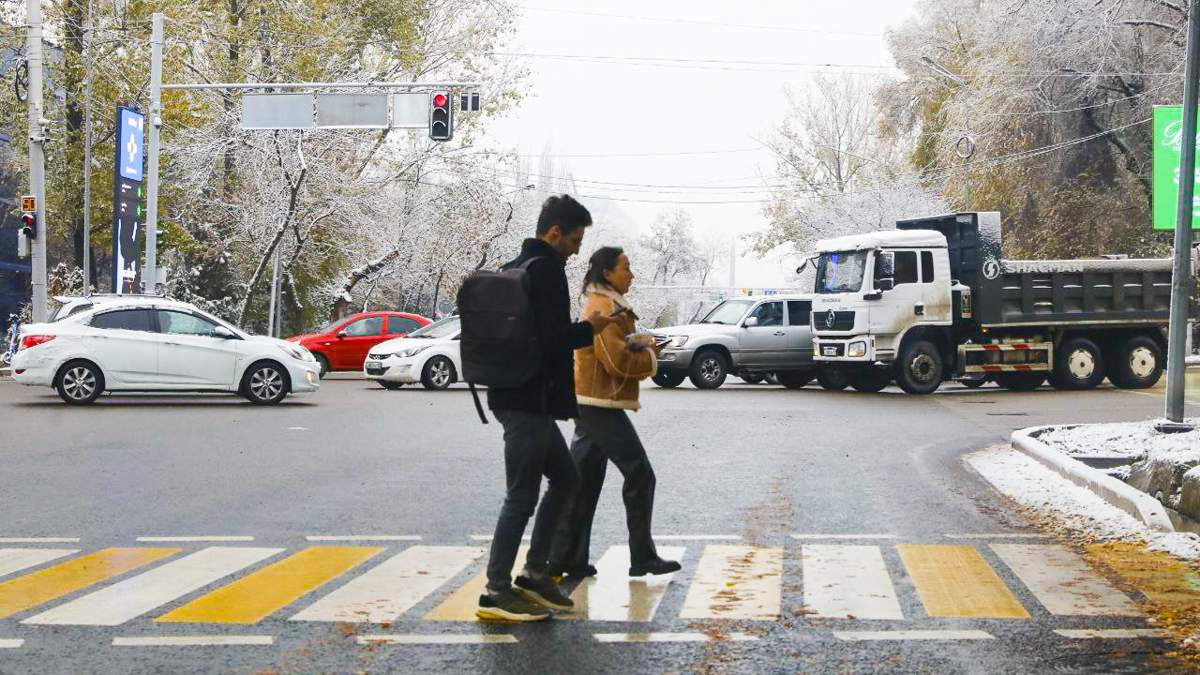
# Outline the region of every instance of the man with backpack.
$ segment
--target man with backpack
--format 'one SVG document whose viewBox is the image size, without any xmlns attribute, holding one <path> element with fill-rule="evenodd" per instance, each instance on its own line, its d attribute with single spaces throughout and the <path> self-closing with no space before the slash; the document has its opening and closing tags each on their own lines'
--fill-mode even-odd
<svg viewBox="0 0 1200 675">
<path fill-rule="evenodd" d="M 594 335 L 613 321 L 597 311 L 578 322 L 572 322 L 565 262 L 580 250 L 585 230 L 592 223 L 589 211 L 571 196 L 563 195 L 547 198 L 539 215 L 535 237 L 524 241 L 520 255 L 497 272 L 477 272 L 465 282 L 459 294 L 459 310 L 462 317 L 462 348 L 465 380 L 473 384 L 488 384 L 488 405 L 504 428 L 506 481 L 507 490 L 495 530 L 487 570 L 487 588 L 479 600 L 478 617 L 485 620 L 534 621 L 549 618 L 552 609 L 570 610 L 574 603 L 562 593 L 547 569 L 551 539 L 560 525 L 579 483 L 578 471 L 555 421 L 579 417 L 574 384 L 573 350 L 591 345 Z M 537 509 L 524 571 L 513 581 L 511 576 L 525 527 Z M 548 479 L 548 490 L 538 506 L 542 475 Z"/>
</svg>

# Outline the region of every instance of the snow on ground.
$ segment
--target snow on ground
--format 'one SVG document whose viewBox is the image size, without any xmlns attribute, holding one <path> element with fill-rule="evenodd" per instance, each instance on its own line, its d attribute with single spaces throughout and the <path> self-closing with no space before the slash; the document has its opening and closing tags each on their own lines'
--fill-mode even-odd
<svg viewBox="0 0 1200 675">
<path fill-rule="evenodd" d="M 1161 533 L 1152 531 L 1137 519 L 1110 504 L 1091 491 L 1068 480 L 1023 453 L 1006 446 L 998 446 L 967 455 L 964 460 L 999 491 L 1014 501 L 1037 512 L 1073 534 L 1099 540 L 1145 541 L 1151 549 L 1162 550 L 1181 558 L 1200 560 L 1200 535 L 1185 532 Z"/>
<path fill-rule="evenodd" d="M 1197 456 L 1200 461 L 1200 419 L 1190 419 L 1197 426 L 1192 432 L 1176 434 L 1163 434 L 1154 429 L 1155 420 L 1141 422 L 1096 424 L 1060 427 L 1037 435 L 1037 440 L 1047 443 L 1055 449 L 1070 455 L 1124 455 L 1133 458 L 1152 453 L 1156 454 Z"/>
</svg>

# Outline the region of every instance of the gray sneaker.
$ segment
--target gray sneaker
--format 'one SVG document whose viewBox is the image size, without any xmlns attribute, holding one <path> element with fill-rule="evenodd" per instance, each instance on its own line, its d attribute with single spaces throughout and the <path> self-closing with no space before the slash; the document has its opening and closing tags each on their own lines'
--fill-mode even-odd
<svg viewBox="0 0 1200 675">
<path fill-rule="evenodd" d="M 540 621 L 550 618 L 552 613 L 547 609 L 527 601 L 515 592 L 511 587 L 500 591 L 488 591 L 480 596 L 476 615 L 480 620 L 491 621 L 525 622 Z"/>
<path fill-rule="evenodd" d="M 574 607 L 573 601 L 561 592 L 557 584 L 551 576 L 533 575 L 527 573 L 516 578 L 513 583 L 515 591 L 529 601 L 548 608 L 563 611 L 571 611 Z"/>
</svg>

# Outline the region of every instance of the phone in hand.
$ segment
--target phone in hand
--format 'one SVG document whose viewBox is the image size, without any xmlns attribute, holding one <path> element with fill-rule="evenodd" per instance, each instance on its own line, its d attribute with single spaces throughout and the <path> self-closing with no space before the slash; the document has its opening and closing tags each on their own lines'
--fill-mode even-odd
<svg viewBox="0 0 1200 675">
<path fill-rule="evenodd" d="M 609 318 L 617 318 L 626 313 L 632 310 L 627 307 L 617 307 L 613 312 L 609 314 Z"/>
</svg>

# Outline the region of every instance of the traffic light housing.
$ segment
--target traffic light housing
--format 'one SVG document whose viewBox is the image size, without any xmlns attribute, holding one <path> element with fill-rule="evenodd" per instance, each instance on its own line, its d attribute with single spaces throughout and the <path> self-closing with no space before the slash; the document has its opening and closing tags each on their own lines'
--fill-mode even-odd
<svg viewBox="0 0 1200 675">
<path fill-rule="evenodd" d="M 20 224 L 17 234 L 17 241 L 18 247 L 17 254 L 19 258 L 27 258 L 31 255 L 32 242 L 37 236 L 37 218 L 36 213 L 26 212 L 20 216 Z"/>
<path fill-rule="evenodd" d="M 430 117 L 429 128 L 430 138 L 435 141 L 449 141 L 453 134 L 453 112 L 451 91 L 443 90 L 430 92 Z"/>
</svg>

